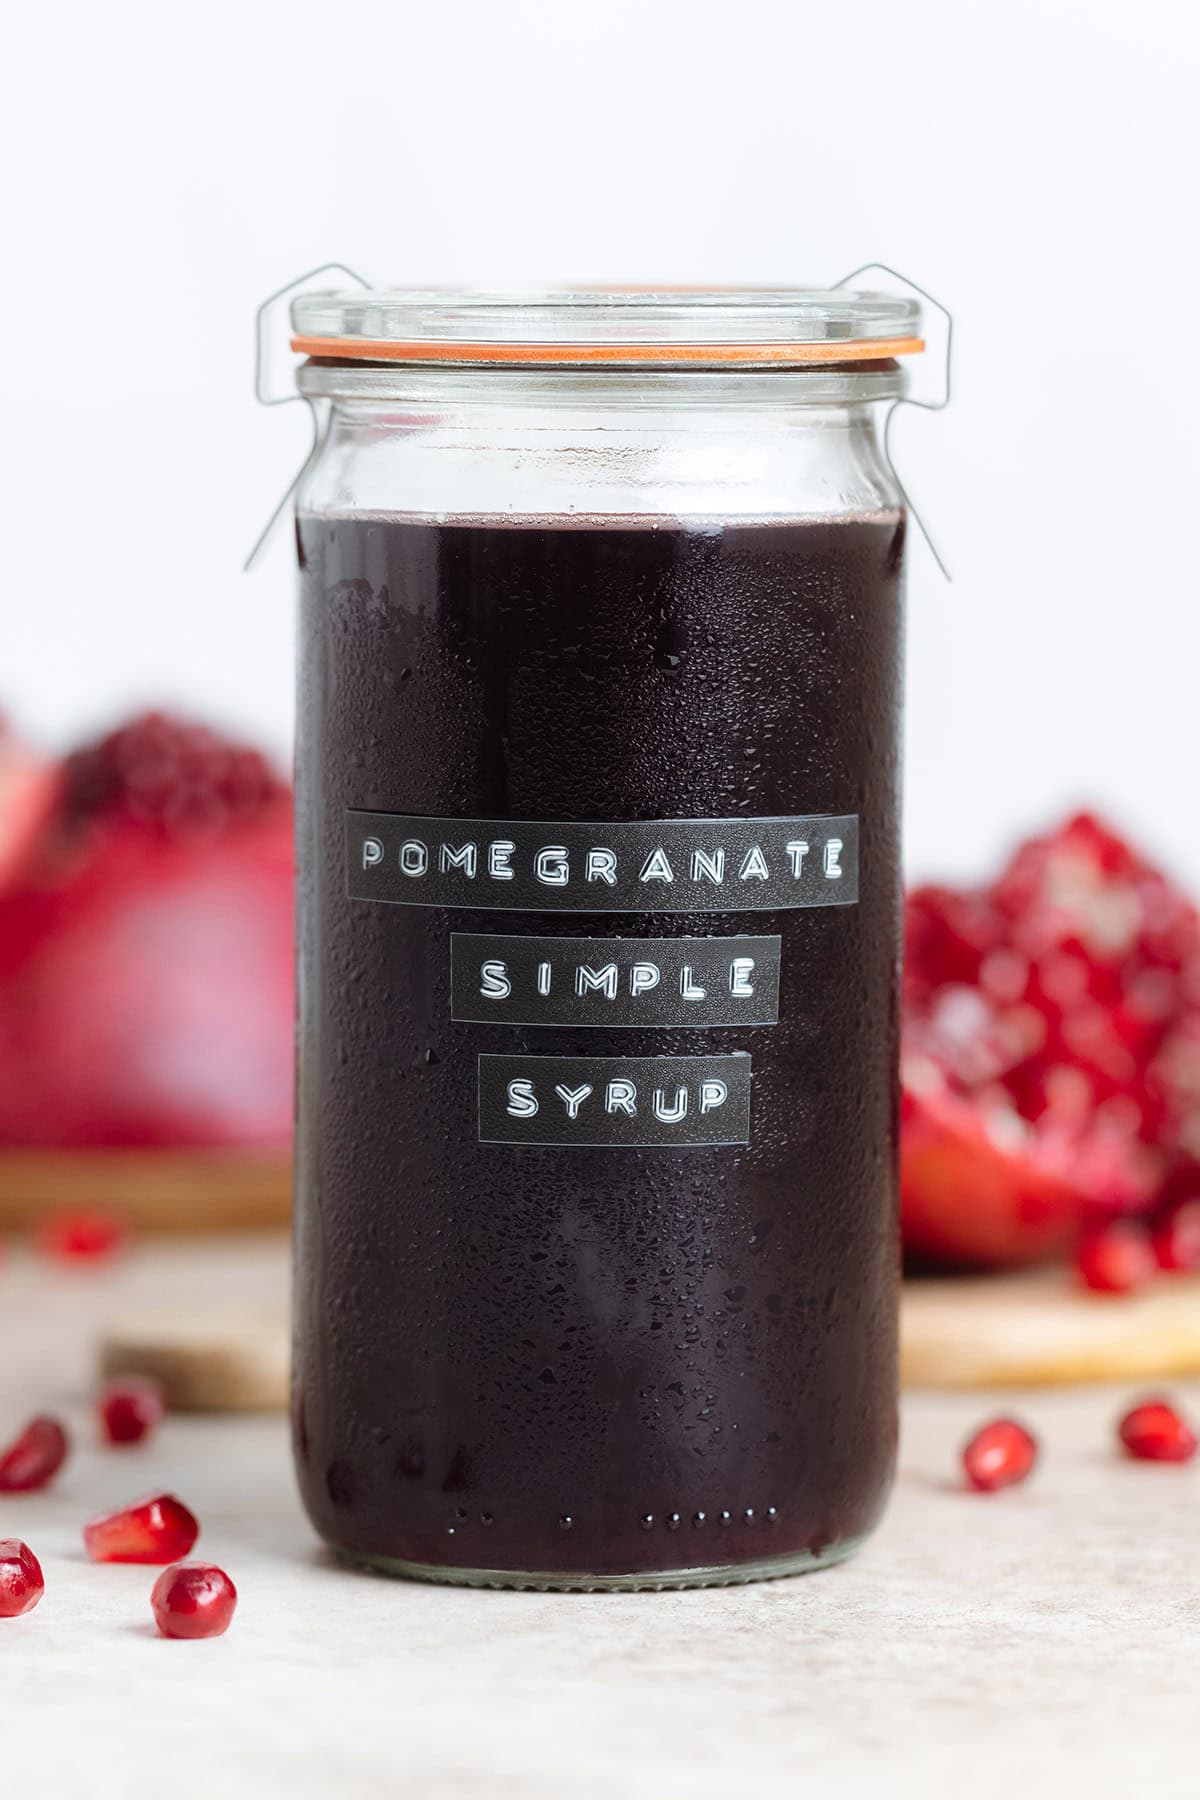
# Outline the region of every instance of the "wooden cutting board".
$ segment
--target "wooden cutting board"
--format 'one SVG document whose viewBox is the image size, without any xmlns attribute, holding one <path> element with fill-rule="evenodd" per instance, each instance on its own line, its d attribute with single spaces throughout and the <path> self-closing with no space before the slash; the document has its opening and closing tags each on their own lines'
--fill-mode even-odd
<svg viewBox="0 0 1200 1800">
<path fill-rule="evenodd" d="M 925 1280 L 906 1283 L 902 1303 L 902 1378 L 905 1386 L 971 1389 L 1111 1381 L 1146 1384 L 1200 1371 L 1200 1279 L 1164 1278 L 1139 1296 L 1097 1297 L 1078 1290 L 1069 1274 L 1054 1271 L 966 1280 Z M 288 1378 L 287 1328 L 285 1318 L 246 1314 L 148 1314 L 111 1325 L 101 1345 L 101 1373 L 149 1373 L 164 1383 L 171 1405 L 180 1410 L 241 1411 L 282 1409 L 286 1405 Z"/>
<path fill-rule="evenodd" d="M 969 1388 L 1111 1381 L 1149 1382 L 1200 1372 L 1200 1277 L 1164 1276 L 1135 1296 L 1094 1295 L 1081 1288 L 1070 1271 L 1052 1270 L 957 1279 L 927 1278 L 906 1282 L 902 1306 L 902 1380 L 906 1386 Z"/>
<path fill-rule="evenodd" d="M 1088 1295 L 1065 1270 L 1044 1271 L 972 1278 L 925 1278 L 906 1282 L 902 1305 L 902 1378 L 907 1386 L 966 1388 L 1101 1381 L 1153 1381 L 1200 1371 L 1200 1277 L 1165 1276 L 1134 1297 Z M 290 1161 L 281 1154 L 173 1152 L 0 1152 L 0 1232 L 29 1229 L 55 1210 L 86 1207 L 111 1212 L 134 1229 L 157 1232 L 213 1232 L 287 1225 L 290 1211 Z M 282 1401 L 285 1326 L 248 1322 L 255 1370 L 257 1406 Z M 218 1366 L 217 1391 L 222 1390 L 221 1366 L 229 1348 L 204 1344 L 199 1361 Z M 245 1403 L 247 1381 L 241 1376 L 227 1383 L 229 1405 Z M 189 1340 L 183 1354 L 193 1358 L 198 1346 Z"/>
<path fill-rule="evenodd" d="M 29 1229 L 54 1211 L 90 1208 L 111 1213 L 131 1228 L 158 1231 L 215 1231 L 286 1224 L 290 1214 L 291 1158 L 282 1152 L 104 1151 L 92 1152 L 0 1151 L 0 1231 Z"/>
</svg>

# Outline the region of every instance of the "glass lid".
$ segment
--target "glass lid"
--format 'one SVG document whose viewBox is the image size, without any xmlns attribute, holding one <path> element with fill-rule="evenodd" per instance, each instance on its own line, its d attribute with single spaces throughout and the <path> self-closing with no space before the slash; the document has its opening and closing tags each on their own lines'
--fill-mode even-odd
<svg viewBox="0 0 1200 1800">
<path fill-rule="evenodd" d="M 292 301 L 293 349 L 314 358 L 374 361 L 636 366 L 788 366 L 873 361 L 921 351 L 919 303 L 910 297 L 847 289 L 614 287 L 607 289 L 363 289 L 304 293 Z"/>
</svg>

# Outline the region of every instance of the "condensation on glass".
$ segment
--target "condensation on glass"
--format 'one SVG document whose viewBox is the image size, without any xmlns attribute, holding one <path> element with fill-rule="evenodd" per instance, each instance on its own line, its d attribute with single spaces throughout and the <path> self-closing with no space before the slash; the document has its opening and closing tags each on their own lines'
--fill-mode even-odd
<svg viewBox="0 0 1200 1800">
<path fill-rule="evenodd" d="M 914 303 L 877 294 L 790 292 L 312 293 L 292 303 L 300 387 L 326 414 L 321 444 L 297 496 L 302 619 L 298 749 L 300 962 L 294 1427 L 299 1483 L 316 1529 L 347 1559 L 435 1581 L 556 1588 L 651 1587 L 739 1581 L 815 1568 L 846 1556 L 874 1526 L 887 1495 L 896 1446 L 898 794 L 904 507 L 876 435 L 879 411 L 904 391 L 900 357 L 921 347 Z"/>
</svg>

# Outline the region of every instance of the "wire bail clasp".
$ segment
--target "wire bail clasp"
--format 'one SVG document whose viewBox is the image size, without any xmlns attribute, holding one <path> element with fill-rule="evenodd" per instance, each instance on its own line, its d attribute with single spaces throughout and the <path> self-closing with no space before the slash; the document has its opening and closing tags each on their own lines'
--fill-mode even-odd
<svg viewBox="0 0 1200 1800">
<path fill-rule="evenodd" d="M 951 310 L 925 289 L 893 267 L 877 262 L 871 262 L 854 269 L 832 285 L 834 289 L 844 287 L 870 271 L 880 271 L 916 293 L 942 314 L 946 321 L 945 374 L 943 393 L 938 399 L 920 399 L 904 396 L 894 401 L 888 410 L 884 424 L 883 439 L 884 456 L 905 505 L 915 521 L 942 575 L 948 583 L 953 582 L 949 570 L 928 528 L 898 474 L 891 452 L 891 429 L 896 411 L 904 404 L 935 412 L 943 411 L 950 404 L 952 388 L 952 354 L 954 322 Z"/>
<path fill-rule="evenodd" d="M 340 272 L 365 289 L 372 284 L 344 263 L 334 261 L 320 265 L 300 275 L 265 298 L 255 310 L 254 396 L 261 406 L 272 408 L 303 401 L 309 408 L 314 438 L 298 471 L 273 510 L 243 564 L 243 572 L 249 572 L 267 543 L 278 521 L 303 480 L 320 447 L 321 423 L 315 401 L 296 392 L 272 396 L 265 391 L 266 337 L 265 325 L 268 313 L 280 301 L 308 282 L 328 273 Z"/>
</svg>

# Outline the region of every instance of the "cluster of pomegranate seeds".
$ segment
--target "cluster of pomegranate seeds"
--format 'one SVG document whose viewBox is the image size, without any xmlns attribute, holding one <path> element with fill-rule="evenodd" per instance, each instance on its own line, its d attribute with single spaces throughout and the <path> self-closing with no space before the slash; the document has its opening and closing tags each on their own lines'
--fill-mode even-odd
<svg viewBox="0 0 1200 1800">
<path fill-rule="evenodd" d="M 103 1437 L 112 1446 L 126 1446 L 140 1443 L 157 1428 L 166 1411 L 165 1395 L 161 1384 L 151 1379 L 132 1376 L 117 1378 L 107 1383 L 100 1393 L 97 1408 Z"/>
<path fill-rule="evenodd" d="M 1164 1400 L 1144 1401 L 1129 1411 L 1120 1422 L 1118 1435 L 1128 1454 L 1141 1460 L 1183 1463 L 1192 1460 L 1197 1450 L 1197 1435 L 1174 1407 Z"/>
<path fill-rule="evenodd" d="M 48 1216 L 38 1231 L 37 1244 L 43 1254 L 65 1262 L 102 1261 L 113 1255 L 124 1243 L 125 1231 L 121 1222 L 112 1215 L 99 1210 L 89 1209 L 56 1212 Z"/>
<path fill-rule="evenodd" d="M 0 1618 L 20 1617 L 31 1611 L 41 1601 L 45 1585 L 42 1570 L 37 1558 L 24 1542 L 15 1538 L 0 1539 Z"/>
<path fill-rule="evenodd" d="M 986 1423 L 969 1440 L 962 1450 L 962 1463 L 969 1485 L 979 1492 L 991 1492 L 1023 1482 L 1031 1473 L 1038 1456 L 1038 1442 L 1027 1429 L 1013 1419 L 1001 1418 Z"/>
<path fill-rule="evenodd" d="M 199 1534 L 199 1525 L 193 1514 L 173 1495 L 162 1494 L 150 1497 L 125 1508 L 93 1520 L 84 1527 L 83 1536 L 85 1548 L 90 1559 L 97 1562 L 166 1565 L 186 1556 L 194 1545 Z"/>
<path fill-rule="evenodd" d="M 71 823 L 98 815 L 123 815 L 168 837 L 214 835 L 232 824 L 252 822 L 288 798 L 288 791 L 264 756 L 254 748 L 227 740 L 208 728 L 151 711 L 69 757 L 65 766 L 64 816 Z"/>
<path fill-rule="evenodd" d="M 1038 1260 L 1088 1236 L 1087 1268 L 1097 1265 L 1091 1233 L 1114 1217 L 1135 1216 L 1157 1221 L 1200 1192 L 1200 918 L 1191 902 L 1161 872 L 1094 817 L 1081 815 L 1022 846 L 992 885 L 964 891 L 931 886 L 915 889 L 907 900 L 902 1171 L 905 1235 L 910 1250 L 939 1260 L 993 1266 Z M 1169 1244 L 1158 1256 L 1159 1267 L 1197 1267 Z M 1123 1258 L 1120 1292 L 1136 1285 L 1134 1262 L 1133 1252 Z"/>
<path fill-rule="evenodd" d="M 220 1636 L 229 1628 L 237 1603 L 237 1592 L 229 1575 L 214 1565 L 197 1562 L 178 1564 L 164 1571 L 153 1587 L 151 1602 L 156 1623 L 162 1636 L 175 1639 L 195 1639 Z"/>
<path fill-rule="evenodd" d="M 31 1420 L 17 1438 L 0 1453 L 0 1492 L 32 1492 L 45 1487 L 57 1473 L 69 1453 L 70 1441 L 61 1423 L 51 1417 L 39 1416 Z"/>
</svg>

